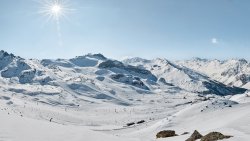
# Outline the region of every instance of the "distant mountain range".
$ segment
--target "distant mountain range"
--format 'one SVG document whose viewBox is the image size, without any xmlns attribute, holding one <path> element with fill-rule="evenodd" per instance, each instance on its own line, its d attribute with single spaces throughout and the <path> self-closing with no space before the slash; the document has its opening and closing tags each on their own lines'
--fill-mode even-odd
<svg viewBox="0 0 250 141">
<path fill-rule="evenodd" d="M 73 106 L 77 106 L 77 99 L 83 99 L 92 102 L 100 102 L 104 99 L 113 102 L 123 104 L 129 104 L 134 103 L 128 100 L 131 93 L 147 94 L 170 93 L 179 93 L 183 92 L 207 95 L 208 94 L 214 94 L 223 96 L 243 93 L 250 88 L 250 63 L 243 59 L 236 60 L 236 59 L 222 61 L 218 60 L 209 60 L 196 58 L 191 60 L 175 61 L 170 61 L 166 59 L 159 58 L 150 60 L 139 58 L 132 58 L 119 61 L 107 58 L 101 54 L 88 54 L 83 56 L 79 56 L 71 59 L 60 59 L 54 60 L 46 59 L 42 60 L 30 59 L 24 59 L 8 53 L 4 51 L 0 51 L 0 87 L 6 91 L 16 93 L 21 93 L 25 95 L 54 95 L 57 97 L 44 97 L 43 102 L 53 101 L 56 104 L 68 104 Z M 60 99 L 58 102 L 58 95 Z"/>
</svg>

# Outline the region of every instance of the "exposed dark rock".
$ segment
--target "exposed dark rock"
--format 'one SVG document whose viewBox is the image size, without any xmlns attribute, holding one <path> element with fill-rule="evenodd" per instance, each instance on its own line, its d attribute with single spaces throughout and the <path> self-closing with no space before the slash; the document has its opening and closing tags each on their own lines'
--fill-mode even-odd
<svg viewBox="0 0 250 141">
<path fill-rule="evenodd" d="M 198 139 L 201 139 L 203 137 L 196 129 L 193 133 L 186 141 L 194 141 Z"/>
<path fill-rule="evenodd" d="M 125 125 L 130 126 L 131 126 L 135 124 L 135 122 L 130 122 L 132 123 L 128 123 Z"/>
<path fill-rule="evenodd" d="M 249 82 L 250 82 L 250 75 L 244 74 L 242 74 L 238 76 L 237 75 L 236 80 L 240 80 L 241 81 L 243 85 Z"/>
<path fill-rule="evenodd" d="M 210 132 L 210 133 L 206 135 L 201 138 L 201 141 L 214 141 L 226 139 L 233 137 L 231 136 L 223 135 L 222 133 L 216 132 Z"/>
<path fill-rule="evenodd" d="M 32 70 L 26 70 L 22 72 L 21 73 L 18 77 L 19 77 L 19 82 L 22 84 L 31 83 L 34 77 L 35 77 L 36 71 L 35 69 L 30 69 Z"/>
<path fill-rule="evenodd" d="M 19 59 L 21 60 L 17 60 L 13 65 L 7 67 L 1 72 L 1 76 L 7 78 L 17 77 L 23 72 L 21 71 L 27 70 L 32 68 L 25 62 L 26 61 Z"/>
<path fill-rule="evenodd" d="M 140 120 L 142 121 L 138 121 L 137 124 L 140 124 L 145 122 L 145 120 Z"/>
<path fill-rule="evenodd" d="M 141 81 L 139 77 L 135 77 L 131 75 L 117 74 L 113 74 L 109 77 L 112 79 L 118 82 L 119 82 L 130 85 L 143 89 L 148 90 L 150 89 Z"/>
<path fill-rule="evenodd" d="M 49 83 L 51 81 L 53 81 L 53 79 L 48 76 L 45 77 L 41 79 L 37 80 L 41 85 L 45 85 Z"/>
<path fill-rule="evenodd" d="M 132 74 L 133 75 L 138 76 L 145 79 L 149 79 L 156 82 L 157 81 L 157 77 L 153 75 L 150 71 L 139 67 L 129 65 L 125 65 L 121 62 L 116 60 L 109 60 L 105 61 L 101 63 L 100 63 L 98 67 L 100 68 L 109 69 L 116 68 L 124 70 Z"/>
<path fill-rule="evenodd" d="M 100 63 L 98 67 L 101 68 L 107 68 L 105 69 L 110 68 L 114 68 L 115 67 L 120 68 L 124 68 L 125 67 L 123 63 L 115 60 L 107 60 L 107 61 Z"/>
<path fill-rule="evenodd" d="M 99 53 L 97 54 L 92 54 L 92 56 L 98 59 L 102 60 L 106 60 L 107 58 L 103 55 Z"/>
<path fill-rule="evenodd" d="M 203 94 L 213 94 L 225 96 L 224 95 L 240 94 L 244 93 L 247 89 L 236 87 L 231 87 L 219 82 L 212 81 L 206 82 L 208 81 L 205 81 L 201 83 L 209 90 L 201 92 Z"/>
<path fill-rule="evenodd" d="M 180 135 L 183 135 L 190 134 L 188 133 L 190 132 L 185 132 Z"/>
<path fill-rule="evenodd" d="M 238 74 L 239 72 L 238 68 L 231 68 L 221 73 L 222 76 L 230 76 L 228 77 L 233 76 L 234 76 Z"/>
<path fill-rule="evenodd" d="M 161 83 L 163 83 L 164 85 L 175 86 L 173 84 L 169 83 L 168 84 L 164 78 L 160 78 L 158 81 Z"/>
<path fill-rule="evenodd" d="M 9 54 L 6 52 L 2 50 L 0 52 L 0 70 L 1 70 L 7 66 L 14 60 L 15 56 L 13 54 Z"/>
<path fill-rule="evenodd" d="M 100 81 L 104 81 L 105 77 L 99 76 L 97 76 L 96 79 Z"/>
<path fill-rule="evenodd" d="M 174 130 L 163 130 L 165 131 L 161 131 L 157 133 L 156 138 L 164 138 L 177 136 L 177 135 Z"/>
<path fill-rule="evenodd" d="M 111 76 L 112 79 L 117 80 L 126 76 L 123 74 L 114 74 L 112 75 Z"/>
</svg>

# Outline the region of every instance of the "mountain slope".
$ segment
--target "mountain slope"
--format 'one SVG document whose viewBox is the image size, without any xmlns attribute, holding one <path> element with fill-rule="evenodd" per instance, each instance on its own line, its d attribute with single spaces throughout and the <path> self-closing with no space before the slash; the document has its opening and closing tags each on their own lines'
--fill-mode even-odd
<svg viewBox="0 0 250 141">
<path fill-rule="evenodd" d="M 232 59 L 223 61 L 217 60 L 210 60 L 195 58 L 195 59 L 183 61 L 177 61 L 177 63 L 181 65 L 202 73 L 207 75 L 213 79 L 221 82 L 227 85 L 240 87 L 249 89 L 250 83 L 250 63 L 244 59 Z"/>
<path fill-rule="evenodd" d="M 203 94 L 211 94 L 226 95 L 231 94 L 244 93 L 245 89 L 244 89 L 233 87 L 226 86 L 225 84 L 219 82 L 212 79 L 206 75 L 198 72 L 187 67 L 175 64 L 165 59 L 160 59 L 160 58 L 149 61 L 150 60 L 135 59 L 131 58 L 133 59 L 128 59 L 123 61 L 123 62 L 138 66 L 149 70 L 155 75 L 159 78 L 159 80 L 179 87 L 185 90 Z"/>
<path fill-rule="evenodd" d="M 215 80 L 205 73 L 200 72 L 183 65 L 163 59 L 159 59 L 148 60 L 137 58 L 123 61 L 119 61 L 107 58 L 100 54 L 89 54 L 69 59 L 58 59 L 54 60 L 48 59 L 41 60 L 31 59 L 26 59 L 1 51 L 0 54 L 0 103 L 0 140 L 9 141 L 46 140 L 50 141 L 69 140 L 76 141 L 86 139 L 91 141 L 100 140 L 108 141 L 116 140 L 121 141 L 126 140 L 137 141 L 141 140 L 150 141 L 155 140 L 155 135 L 158 131 L 168 129 L 174 129 L 180 134 L 185 131 L 192 132 L 193 129 L 197 128 L 203 133 L 213 130 L 220 130 L 235 136 L 232 140 L 237 140 L 246 141 L 249 137 L 248 128 L 249 123 L 247 119 L 249 115 L 249 92 L 244 89 L 237 87 L 231 87 Z M 187 135 L 161 140 L 185 140 L 188 135 Z M 225 119 L 224 115 L 233 119 Z M 236 123 L 240 123 L 238 127 Z M 207 119 L 204 124 L 204 119 Z"/>
</svg>

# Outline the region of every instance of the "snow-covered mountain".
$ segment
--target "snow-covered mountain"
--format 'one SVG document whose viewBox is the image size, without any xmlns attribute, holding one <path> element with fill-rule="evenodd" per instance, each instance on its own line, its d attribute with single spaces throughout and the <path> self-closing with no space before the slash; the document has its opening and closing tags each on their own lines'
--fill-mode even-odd
<svg viewBox="0 0 250 141">
<path fill-rule="evenodd" d="M 68 91 L 84 95 L 87 97 L 98 98 L 118 99 L 126 103 L 126 102 L 116 95 L 114 97 L 115 90 L 112 91 L 104 89 L 106 86 L 108 89 L 110 84 L 117 86 L 119 90 L 129 87 L 133 91 L 141 91 L 147 93 L 155 93 L 155 91 L 168 90 L 173 88 L 194 93 L 205 94 L 230 95 L 240 93 L 244 93 L 245 89 L 227 86 L 228 82 L 220 80 L 212 74 L 207 74 L 208 71 L 201 72 L 202 66 L 194 70 L 195 65 L 190 62 L 176 64 L 165 59 L 160 59 L 148 60 L 137 58 L 128 59 L 121 62 L 116 60 L 108 59 L 100 54 L 90 54 L 69 59 L 46 60 L 24 59 L 13 55 L 1 50 L 0 55 L 1 67 L 0 65 L 1 80 L 9 84 L 8 87 L 10 87 L 15 84 L 21 87 L 28 84 L 37 87 L 50 87 L 54 88 L 53 93 L 60 93 L 64 91 L 66 96 Z M 248 84 L 248 78 L 247 73 L 249 70 L 246 65 L 250 65 L 245 61 L 238 62 L 230 60 L 222 64 L 226 69 L 220 74 L 225 77 L 232 77 L 243 83 L 244 78 L 244 84 Z M 14 88 L 7 88 L 11 91 L 27 91 Z M 217 70 L 214 66 L 209 63 L 212 69 Z M 201 62 L 196 61 L 197 65 Z M 37 93 L 32 91 L 31 93 Z M 201 61 L 205 63 L 206 61 Z"/>
<path fill-rule="evenodd" d="M 191 133 L 194 128 L 199 129 L 205 134 L 208 130 L 220 129 L 236 136 L 236 133 L 240 132 L 242 136 L 237 138 L 245 141 L 249 136 L 246 132 L 249 128 L 234 127 L 232 133 L 228 124 L 231 123 L 235 126 L 239 119 L 243 122 L 239 125 L 249 124 L 245 118 L 249 115 L 249 90 L 245 89 L 249 83 L 249 62 L 242 60 L 229 60 L 225 61 L 213 60 L 203 60 L 199 59 L 183 61 L 171 61 L 159 58 L 151 60 L 139 58 L 133 58 L 120 61 L 108 58 L 100 54 L 89 54 L 69 59 L 58 59 L 54 60 L 50 59 L 39 60 L 35 59 L 25 59 L 8 53 L 4 51 L 0 51 L 0 105 L 1 109 L 0 114 L 0 140 L 30 141 L 37 137 L 41 140 L 56 141 L 69 140 L 78 141 L 85 139 L 92 141 L 99 140 L 109 141 L 116 140 L 129 140 L 134 141 L 145 140 L 150 141 L 155 139 L 156 131 L 173 128 L 180 132 L 186 130 Z M 235 120 L 231 119 L 223 120 L 223 112 L 230 117 L 230 113 L 236 113 L 240 116 L 234 116 Z M 202 124 L 202 119 L 210 117 L 212 122 L 222 124 Z M 38 130 L 22 130 L 22 126 L 29 128 L 34 127 Z M 188 137 L 185 135 L 172 140 L 184 140 Z M 244 114 L 239 111 L 244 110 Z M 216 118 L 215 113 L 220 119 Z M 196 121 L 200 124 L 196 125 Z M 199 125 L 204 125 L 204 128 Z"/>
<path fill-rule="evenodd" d="M 243 59 L 234 59 L 219 61 L 221 60 L 209 60 L 197 58 L 194 58 L 196 59 L 181 61 L 177 61 L 177 64 L 187 67 L 204 74 L 208 76 L 213 79 L 223 83 L 227 85 L 240 87 L 249 89 L 250 87 L 250 64 L 247 60 Z"/>
<path fill-rule="evenodd" d="M 197 93 L 208 94 L 214 94 L 223 95 L 240 93 L 244 92 L 244 90 L 236 87 L 230 87 L 225 84 L 214 79 L 204 73 L 203 73 L 184 65 L 185 63 L 182 64 L 169 61 L 169 60 L 159 58 L 151 60 L 147 60 L 135 58 L 130 58 L 132 59 L 127 59 L 123 61 L 124 63 L 133 65 L 150 70 L 152 73 L 156 75 L 159 80 L 159 82 L 161 82 L 177 86 L 185 90 Z"/>
</svg>

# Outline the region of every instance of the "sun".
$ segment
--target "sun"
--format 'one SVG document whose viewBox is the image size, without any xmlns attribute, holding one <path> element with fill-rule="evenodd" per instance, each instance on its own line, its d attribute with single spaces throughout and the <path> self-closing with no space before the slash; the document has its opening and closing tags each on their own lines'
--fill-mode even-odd
<svg viewBox="0 0 250 141">
<path fill-rule="evenodd" d="M 52 6 L 51 9 L 52 14 L 59 15 L 61 11 L 62 10 L 60 5 L 56 4 Z"/>
<path fill-rule="evenodd" d="M 56 25 L 56 27 L 58 38 L 58 45 L 61 46 L 63 45 L 62 35 L 61 26 L 61 20 L 62 22 L 64 18 L 65 19 L 68 21 L 72 21 L 68 18 L 70 16 L 68 15 L 75 12 L 75 9 L 69 8 L 72 7 L 71 0 L 33 0 L 38 3 L 39 3 L 39 9 L 38 13 L 44 17 L 46 18 L 42 20 L 45 22 L 43 23 L 50 23 L 50 22 Z"/>
<path fill-rule="evenodd" d="M 71 9 L 70 6 L 70 0 L 38 0 L 37 2 L 41 4 L 41 6 L 39 12 L 42 15 L 46 17 L 47 17 L 48 21 L 52 20 L 56 20 L 57 21 L 63 18 L 68 18 L 68 14 L 75 10 L 73 9 Z"/>
</svg>

